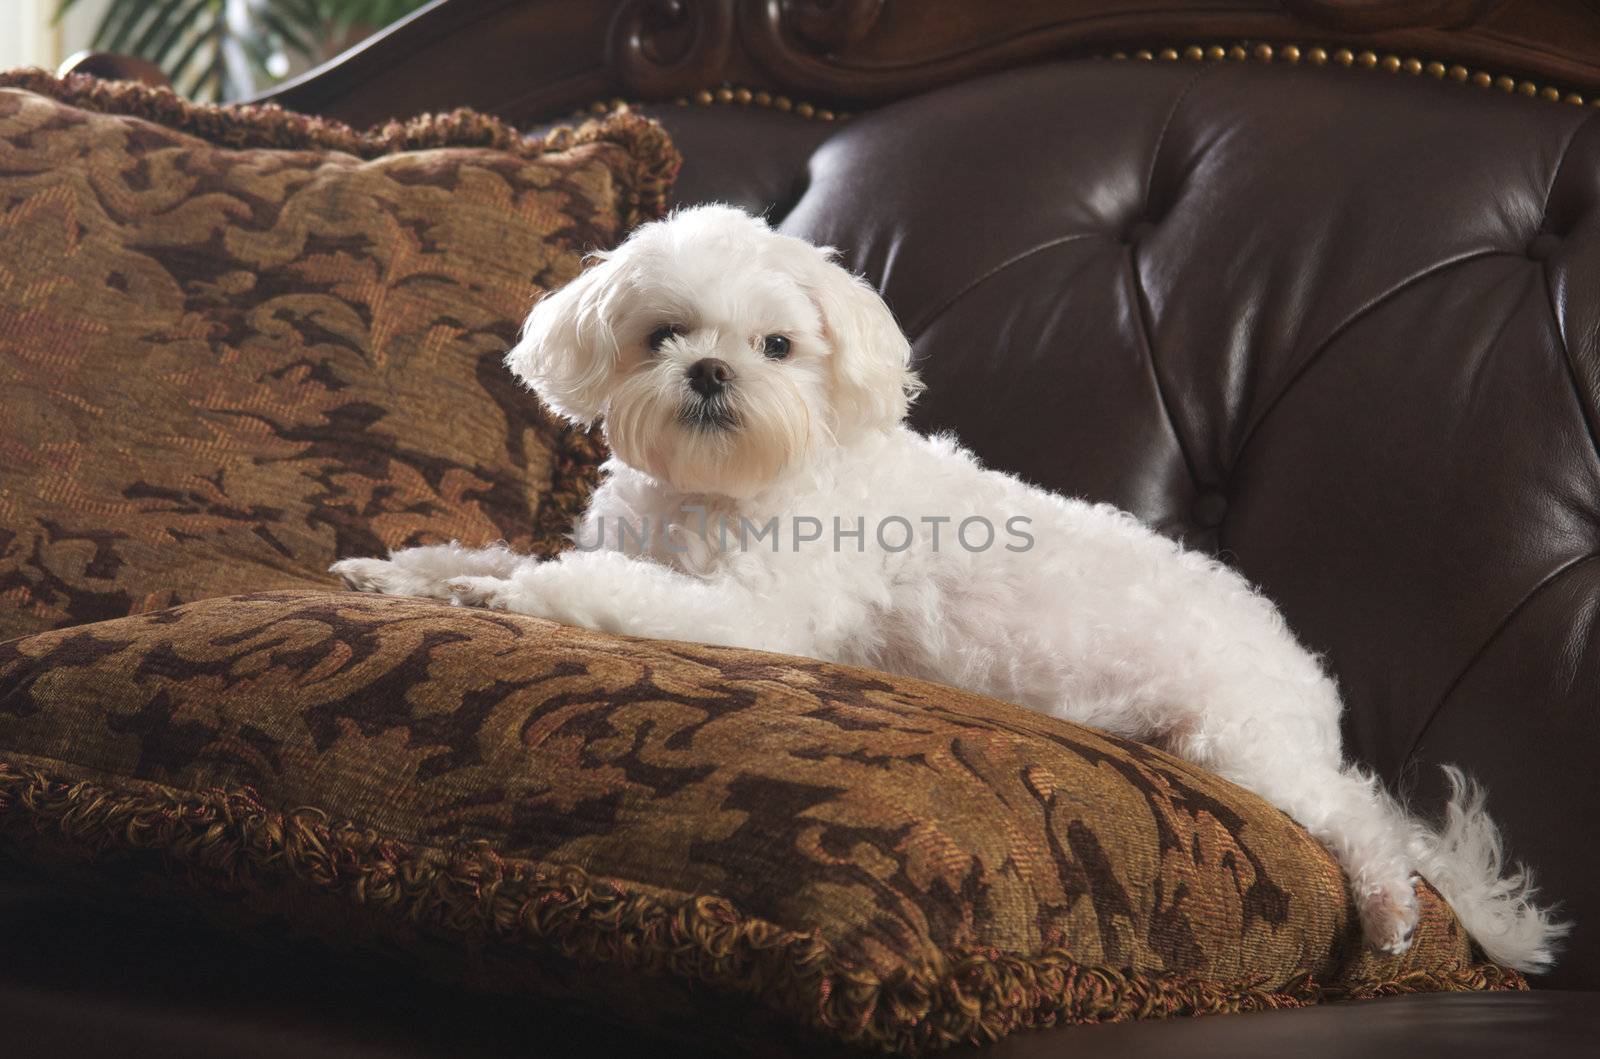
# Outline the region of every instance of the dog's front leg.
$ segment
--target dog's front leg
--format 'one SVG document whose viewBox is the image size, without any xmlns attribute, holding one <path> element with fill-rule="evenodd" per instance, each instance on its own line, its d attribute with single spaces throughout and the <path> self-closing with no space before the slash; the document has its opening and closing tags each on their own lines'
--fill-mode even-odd
<svg viewBox="0 0 1600 1059">
<path fill-rule="evenodd" d="M 813 654 L 809 621 L 791 608 L 781 611 L 755 593 L 731 579 L 699 579 L 661 565 L 614 552 L 571 552 L 549 562 L 522 565 L 506 576 L 466 576 L 451 580 L 446 587 L 459 604 L 509 611 L 618 634 L 770 650 L 798 654 Z"/>
</svg>

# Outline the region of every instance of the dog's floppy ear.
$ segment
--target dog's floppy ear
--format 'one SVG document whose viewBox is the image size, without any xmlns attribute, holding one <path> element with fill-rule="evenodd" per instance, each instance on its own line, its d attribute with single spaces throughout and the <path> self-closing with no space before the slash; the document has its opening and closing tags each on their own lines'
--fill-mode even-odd
<svg viewBox="0 0 1600 1059">
<path fill-rule="evenodd" d="M 882 298 L 870 284 L 834 262 L 835 251 L 795 240 L 805 247 L 806 266 L 802 269 L 801 280 L 819 310 L 825 336 L 831 346 L 834 386 L 833 405 L 840 429 L 885 429 L 899 423 L 907 414 L 911 400 L 923 387 L 911 366 L 911 346 Z"/>
<path fill-rule="evenodd" d="M 590 259 L 596 262 L 565 286 L 544 296 L 534 307 L 524 324 L 518 343 L 506 354 L 505 364 L 557 414 L 585 426 L 594 422 L 604 411 L 613 372 L 621 356 L 611 321 L 611 300 L 616 297 L 620 264 L 615 255 L 597 254 Z"/>
</svg>

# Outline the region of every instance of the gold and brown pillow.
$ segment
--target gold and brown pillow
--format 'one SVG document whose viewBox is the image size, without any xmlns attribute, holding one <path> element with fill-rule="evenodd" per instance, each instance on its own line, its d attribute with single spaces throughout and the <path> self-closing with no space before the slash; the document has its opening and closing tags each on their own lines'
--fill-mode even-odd
<svg viewBox="0 0 1600 1059">
<path fill-rule="evenodd" d="M 145 894 L 164 890 L 220 914 L 399 953 L 430 971 L 498 990 L 580 998 L 641 1020 L 703 1009 L 719 1034 L 740 1018 L 780 1019 L 838 1040 L 906 1053 L 1056 1024 L 1259 1009 L 1414 991 L 1522 988 L 1517 973 L 1477 962 L 1454 915 L 1425 884 L 1415 946 L 1397 959 L 1364 948 L 1345 881 L 1327 852 L 1282 813 L 1251 794 L 1167 754 L 978 696 L 882 673 L 754 652 L 618 637 L 507 614 L 367 595 L 278 592 L 223 599 L 0 643 L 0 849 L 32 866 Z"/>
<path fill-rule="evenodd" d="M 0 75 L 0 592 L 0 638 L 239 591 L 328 585 L 332 560 L 428 540 L 506 541 L 525 551 L 557 549 L 589 483 L 599 443 L 555 424 L 499 364 L 534 296 L 575 276 L 585 252 L 614 245 L 636 221 L 658 213 L 679 160 L 660 126 L 628 113 L 535 140 L 467 111 L 362 132 L 268 107 L 197 107 L 164 90 L 25 72 Z"/>
</svg>

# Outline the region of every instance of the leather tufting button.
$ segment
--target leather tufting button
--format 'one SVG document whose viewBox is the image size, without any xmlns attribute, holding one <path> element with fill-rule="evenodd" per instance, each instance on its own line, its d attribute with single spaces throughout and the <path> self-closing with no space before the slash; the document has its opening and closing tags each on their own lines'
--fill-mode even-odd
<svg viewBox="0 0 1600 1059">
<path fill-rule="evenodd" d="M 1212 529 L 1221 525 L 1226 515 L 1228 507 L 1227 498 L 1218 490 L 1208 490 L 1199 494 L 1192 503 L 1191 513 L 1194 521 L 1203 528 Z"/>
<path fill-rule="evenodd" d="M 1526 255 L 1533 260 L 1543 260 L 1553 254 L 1560 245 L 1561 241 L 1560 237 L 1550 232 L 1541 232 L 1531 241 L 1526 250 Z"/>
<path fill-rule="evenodd" d="M 1141 220 L 1128 229 L 1124 237 L 1124 242 L 1128 244 L 1135 244 L 1143 241 L 1154 231 L 1155 223 L 1149 220 Z"/>
</svg>

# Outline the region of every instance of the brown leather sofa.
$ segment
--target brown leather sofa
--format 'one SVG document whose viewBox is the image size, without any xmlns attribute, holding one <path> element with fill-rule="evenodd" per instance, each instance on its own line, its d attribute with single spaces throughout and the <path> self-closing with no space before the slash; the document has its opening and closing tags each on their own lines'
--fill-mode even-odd
<svg viewBox="0 0 1600 1059">
<path fill-rule="evenodd" d="M 765 213 L 786 231 L 836 246 L 882 290 L 912 339 L 929 391 L 915 414 L 920 428 L 954 430 L 989 462 L 1066 493 L 1115 502 L 1178 538 L 1222 556 L 1264 587 L 1337 674 L 1348 700 L 1348 747 L 1421 808 L 1440 805 L 1439 763 L 1457 762 L 1486 783 L 1514 854 L 1529 861 L 1575 926 L 1563 963 L 1528 994 L 1421 996 L 1293 1012 L 1060 1030 L 1003 1041 L 989 1055 L 1583 1055 L 1600 1047 L 1600 853 L 1593 839 L 1600 733 L 1600 130 L 1588 99 L 1600 86 L 1600 16 L 1586 3 L 980 4 L 443 0 L 374 42 L 274 94 L 286 106 L 360 122 L 466 103 L 530 125 L 556 120 L 589 100 L 633 99 L 670 127 L 685 157 L 679 202 L 730 201 Z M 28 1054 L 273 1054 L 336 1055 L 659 1054 L 660 1041 L 563 1025 L 560 1014 L 449 990 L 324 952 L 252 953 L 189 924 L 106 922 L 67 899 L 15 882 L 1 906 L 0 1016 Z"/>
</svg>

